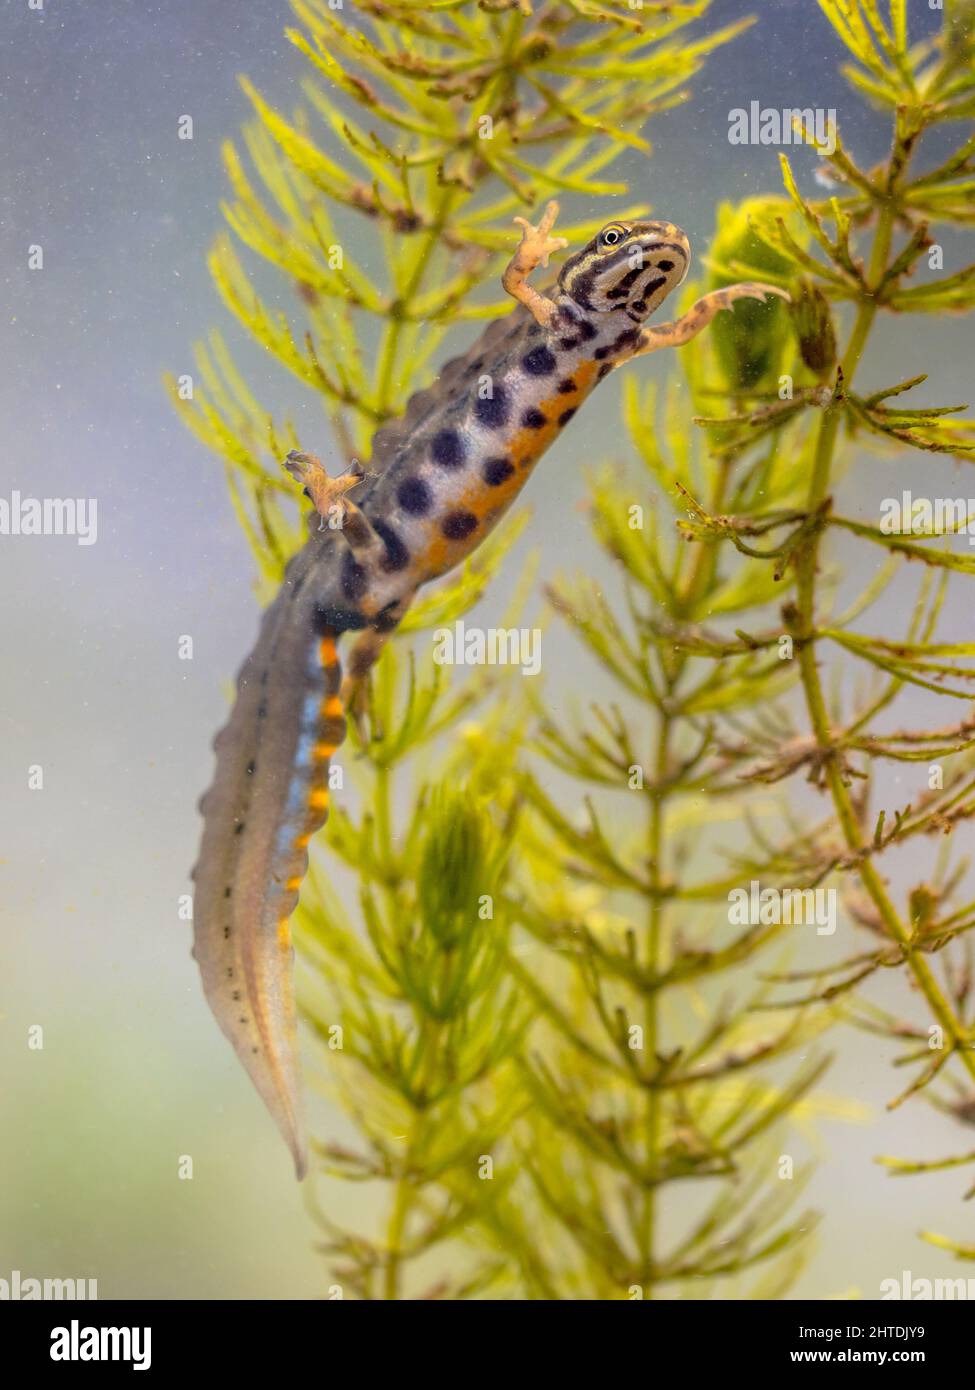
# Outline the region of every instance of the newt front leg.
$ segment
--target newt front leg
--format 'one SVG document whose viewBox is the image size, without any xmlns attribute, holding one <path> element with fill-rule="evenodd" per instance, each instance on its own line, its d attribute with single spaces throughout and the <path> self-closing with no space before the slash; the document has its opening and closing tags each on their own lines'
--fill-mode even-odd
<svg viewBox="0 0 975 1390">
<path fill-rule="evenodd" d="M 739 299 L 752 299 L 763 303 L 770 294 L 791 302 L 788 293 L 776 287 L 755 282 L 743 282 L 710 293 L 695 302 L 691 309 L 678 320 L 648 327 L 643 330 L 630 356 L 632 358 L 656 351 L 662 348 L 683 346 L 699 334 L 723 310 L 728 309 Z"/>
</svg>

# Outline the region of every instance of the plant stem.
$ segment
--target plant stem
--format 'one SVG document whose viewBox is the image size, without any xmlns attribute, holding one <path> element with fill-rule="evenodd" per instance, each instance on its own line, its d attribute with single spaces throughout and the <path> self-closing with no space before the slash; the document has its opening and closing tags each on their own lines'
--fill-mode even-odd
<svg viewBox="0 0 975 1390">
<path fill-rule="evenodd" d="M 653 890 L 648 910 L 647 966 L 652 974 L 659 970 L 663 939 L 663 921 L 664 903 L 658 891 L 663 880 L 663 864 L 665 819 L 664 792 L 656 792 L 651 799 L 647 850 L 650 862 L 650 880 Z M 716 565 L 716 548 L 699 547 L 682 596 L 680 617 L 696 617 L 698 605 L 712 584 Z M 653 776 L 655 787 L 660 787 L 666 778 L 670 760 L 673 718 L 662 710 L 659 718 Z M 649 1187 L 644 1194 L 642 1254 L 647 1268 L 653 1270 L 656 1223 L 656 1187 Z M 661 1127 L 660 1097 L 656 1087 L 649 1090 L 647 1120 L 647 1163 L 652 1162 L 659 1150 Z M 659 1013 L 659 992 L 654 989 L 645 1003 L 645 1045 L 651 1059 L 658 1049 L 660 1024 Z M 719 511 L 723 503 L 731 466 L 727 459 L 719 469 L 714 491 L 709 503 L 713 511 Z M 685 658 L 677 658 L 666 682 L 668 699 L 673 695 L 686 665 Z M 678 570 L 686 552 L 682 546 L 677 553 Z M 647 1298 L 653 1298 L 653 1282 L 648 1278 Z"/>
<path fill-rule="evenodd" d="M 409 309 L 423 282 L 434 252 L 441 241 L 443 231 L 456 200 L 455 191 L 448 188 L 444 190 L 436 201 L 432 222 L 425 234 L 421 248 L 405 281 L 397 289 L 398 312 L 392 314 L 384 326 L 379 352 L 376 380 L 376 406 L 379 411 L 388 411 L 391 405 L 403 323 L 403 313 Z"/>
<path fill-rule="evenodd" d="M 658 969 L 661 945 L 662 903 L 658 890 L 662 879 L 661 858 L 663 847 L 663 816 L 662 796 L 656 789 L 664 780 L 669 759 L 670 718 L 661 712 L 658 728 L 653 772 L 655 791 L 651 798 L 647 846 L 650 881 L 653 889 L 648 906 L 647 968 L 652 975 Z M 647 1298 L 653 1298 L 652 1274 L 656 1217 L 656 1187 L 651 1185 L 645 1188 L 643 1206 L 642 1253 L 645 1266 L 651 1273 L 647 1281 Z M 647 1109 L 647 1166 L 653 1164 L 659 1149 L 660 1131 L 660 1094 L 656 1087 L 651 1087 L 648 1094 Z M 648 1058 L 652 1060 L 658 1050 L 659 1022 L 659 1002 L 657 989 L 651 991 L 645 1003 L 644 1042 Z"/>
<path fill-rule="evenodd" d="M 846 844 L 853 854 L 869 848 L 838 760 L 816 658 L 814 633 L 815 621 L 815 591 L 821 530 L 815 531 L 797 559 L 797 593 L 800 675 L 811 725 L 824 760 L 827 783 Z M 904 948 L 906 961 L 931 1010 L 970 1074 L 975 1079 L 975 1055 L 971 1052 L 963 1025 L 956 1016 L 926 958 L 912 948 L 912 930 L 901 919 L 881 877 L 869 858 L 864 857 L 858 867 L 859 877 L 889 935 Z M 822 506 L 828 496 L 833 460 L 842 412 L 835 403 L 826 413 L 819 430 L 806 507 L 810 516 Z M 879 306 L 872 292 L 860 304 L 842 364 L 844 384 L 848 389 L 858 366 Z M 878 286 L 888 265 L 895 217 L 894 206 L 890 201 L 881 208 L 868 274 L 870 287 Z"/>
<path fill-rule="evenodd" d="M 387 876 L 386 885 L 388 889 L 393 870 L 391 807 L 391 780 L 389 768 L 384 765 L 378 765 L 375 769 L 374 792 L 374 808 L 378 856 Z"/>
<path fill-rule="evenodd" d="M 389 1302 L 399 1299 L 403 1240 L 413 1195 L 413 1190 L 409 1174 L 416 1137 L 417 1120 L 412 1123 L 394 1186 L 391 1210 L 386 1232 L 383 1278 L 383 1298 Z M 373 767 L 373 803 L 375 819 L 375 841 L 378 861 L 384 872 L 382 887 L 387 913 L 392 916 L 401 910 L 396 881 L 396 862 L 393 845 L 394 832 L 392 814 L 393 779 L 391 770 L 385 763 L 375 763 Z M 386 728 L 392 712 L 388 686 L 378 693 L 379 716 Z"/>
<path fill-rule="evenodd" d="M 397 1301 L 400 1294 L 400 1273 L 402 1258 L 402 1247 L 412 1194 L 409 1180 L 404 1173 L 410 1159 L 412 1144 L 409 1144 L 404 1155 L 402 1167 L 395 1186 L 392 1209 L 386 1233 L 386 1255 L 383 1286 L 383 1296 L 386 1301 Z"/>
</svg>

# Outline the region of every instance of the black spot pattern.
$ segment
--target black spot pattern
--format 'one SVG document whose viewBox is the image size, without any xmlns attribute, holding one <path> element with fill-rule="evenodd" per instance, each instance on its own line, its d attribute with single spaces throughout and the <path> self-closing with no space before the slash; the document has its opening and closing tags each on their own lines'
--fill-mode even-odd
<svg viewBox="0 0 975 1390">
<path fill-rule="evenodd" d="M 571 394 L 577 389 L 576 384 L 572 378 L 566 378 L 559 382 L 558 387 L 558 392 L 562 394 Z"/>
<path fill-rule="evenodd" d="M 509 478 L 514 472 L 514 467 L 508 458 L 501 457 L 488 459 L 483 466 L 483 478 L 489 486 L 499 486 Z"/>
<path fill-rule="evenodd" d="M 402 614 L 398 611 L 399 600 L 392 600 L 377 616 L 374 622 L 375 629 L 379 632 L 384 633 L 392 631 L 399 623 Z"/>
<path fill-rule="evenodd" d="M 462 540 L 471 534 L 477 527 L 477 517 L 472 513 L 467 511 L 459 510 L 448 514 L 444 519 L 442 525 L 442 531 L 445 537 L 451 540 Z"/>
<path fill-rule="evenodd" d="M 455 430 L 445 429 L 438 432 L 433 438 L 431 445 L 431 456 L 436 463 L 445 468 L 454 469 L 463 466 L 465 459 L 465 450 L 463 441 Z"/>
<path fill-rule="evenodd" d="M 498 429 L 503 427 L 507 422 L 509 415 L 509 403 L 506 391 L 502 385 L 496 383 L 493 388 L 493 396 L 475 399 L 474 414 L 479 424 L 491 429 Z"/>
<path fill-rule="evenodd" d="M 319 733 L 322 741 L 338 746 L 344 741 L 346 733 L 346 723 L 345 716 L 341 715 L 336 718 L 326 719 L 319 726 Z"/>
<path fill-rule="evenodd" d="M 408 566 L 410 559 L 410 553 L 406 545 L 396 531 L 386 523 L 378 519 L 374 519 L 371 524 L 384 543 L 385 549 L 385 554 L 382 561 L 382 568 L 387 572 L 394 572 L 402 570 Z"/>
<path fill-rule="evenodd" d="M 531 376 L 544 376 L 553 373 L 556 369 L 557 364 L 555 356 L 547 346 L 539 345 L 527 353 L 522 360 L 522 369 Z"/>
<path fill-rule="evenodd" d="M 662 260 L 657 263 L 657 268 L 665 272 L 669 272 L 673 269 L 674 263 L 669 260 Z"/>
<path fill-rule="evenodd" d="M 572 297 L 577 305 L 584 309 L 592 309 L 590 294 L 593 287 L 594 281 L 591 273 L 582 273 L 572 278 L 571 291 Z"/>
<path fill-rule="evenodd" d="M 607 298 L 612 299 L 625 297 L 631 287 L 643 272 L 643 266 L 641 265 L 630 270 L 612 289 L 607 291 Z"/>
<path fill-rule="evenodd" d="M 433 498 L 431 490 L 425 481 L 417 477 L 408 477 L 400 483 L 397 493 L 397 499 L 401 508 L 411 515 L 418 516 L 426 514 L 432 506 Z"/>
<path fill-rule="evenodd" d="M 564 411 L 559 417 L 559 425 L 564 426 L 572 419 L 576 412 L 576 408 L 571 408 Z"/>
<path fill-rule="evenodd" d="M 319 634 L 338 633 L 359 630 L 367 625 L 367 619 L 357 610 L 328 604 L 317 604 L 313 616 L 313 630 Z"/>
<path fill-rule="evenodd" d="M 341 572 L 341 586 L 344 597 L 351 603 L 356 603 L 362 598 L 366 591 L 368 583 L 367 571 L 356 560 L 352 551 L 347 551 L 343 558 Z"/>
<path fill-rule="evenodd" d="M 595 350 L 593 355 L 595 359 L 602 360 L 620 351 L 626 347 L 638 341 L 640 336 L 640 331 L 634 328 L 620 333 L 612 344 L 601 347 Z"/>
<path fill-rule="evenodd" d="M 522 423 L 526 428 L 537 429 L 543 428 L 547 422 L 546 416 L 541 411 L 533 407 L 526 410 L 522 417 Z"/>
</svg>

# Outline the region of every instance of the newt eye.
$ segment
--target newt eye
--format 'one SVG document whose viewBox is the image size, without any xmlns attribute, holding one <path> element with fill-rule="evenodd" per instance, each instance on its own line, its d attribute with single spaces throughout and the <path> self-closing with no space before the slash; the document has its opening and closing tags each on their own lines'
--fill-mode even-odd
<svg viewBox="0 0 975 1390">
<path fill-rule="evenodd" d="M 602 230 L 599 235 L 599 249 L 609 249 L 617 246 L 628 236 L 628 229 L 618 224 L 611 224 Z"/>
</svg>

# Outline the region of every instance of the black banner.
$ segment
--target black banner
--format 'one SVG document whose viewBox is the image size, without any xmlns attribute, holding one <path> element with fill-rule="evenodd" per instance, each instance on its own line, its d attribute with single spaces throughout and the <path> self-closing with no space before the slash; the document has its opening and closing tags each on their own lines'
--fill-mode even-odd
<svg viewBox="0 0 975 1390">
<path fill-rule="evenodd" d="M 682 1365 L 689 1376 L 713 1369 L 742 1379 L 767 1370 L 783 1375 L 798 1367 L 882 1367 L 910 1371 L 952 1368 L 969 1348 L 972 1324 L 966 1308 L 951 1302 L 902 1303 L 686 1302 L 586 1305 L 564 1325 L 556 1306 L 545 1314 L 538 1303 L 499 1306 L 412 1304 L 400 1339 L 376 1340 L 374 1318 L 392 1317 L 396 1328 L 403 1309 L 389 1306 L 370 1314 L 364 1304 L 324 1300 L 310 1341 L 307 1319 L 296 1322 L 294 1305 L 284 1302 L 136 1302 L 8 1304 L 0 1316 L 7 1363 L 20 1364 L 22 1376 L 49 1365 L 67 1381 L 86 1370 L 173 1378 L 219 1366 L 225 1381 L 238 1371 L 251 1378 L 265 1371 L 279 1375 L 286 1364 L 314 1370 L 320 1347 L 323 1374 L 353 1356 L 371 1376 L 386 1363 L 402 1374 L 408 1356 L 413 1370 L 430 1354 L 429 1333 L 442 1325 L 448 1332 L 460 1321 L 487 1334 L 477 1351 L 478 1368 L 486 1368 L 493 1356 L 500 1368 L 511 1367 L 514 1348 L 498 1327 L 516 1329 L 519 1365 L 525 1368 L 530 1358 L 549 1375 L 563 1363 L 577 1371 L 581 1333 L 587 1352 L 612 1364 L 647 1365 L 663 1354 L 675 1371 Z M 426 1352 L 418 1352 L 417 1333 L 422 1327 Z M 417 1310 L 435 1321 L 416 1324 Z"/>
</svg>

